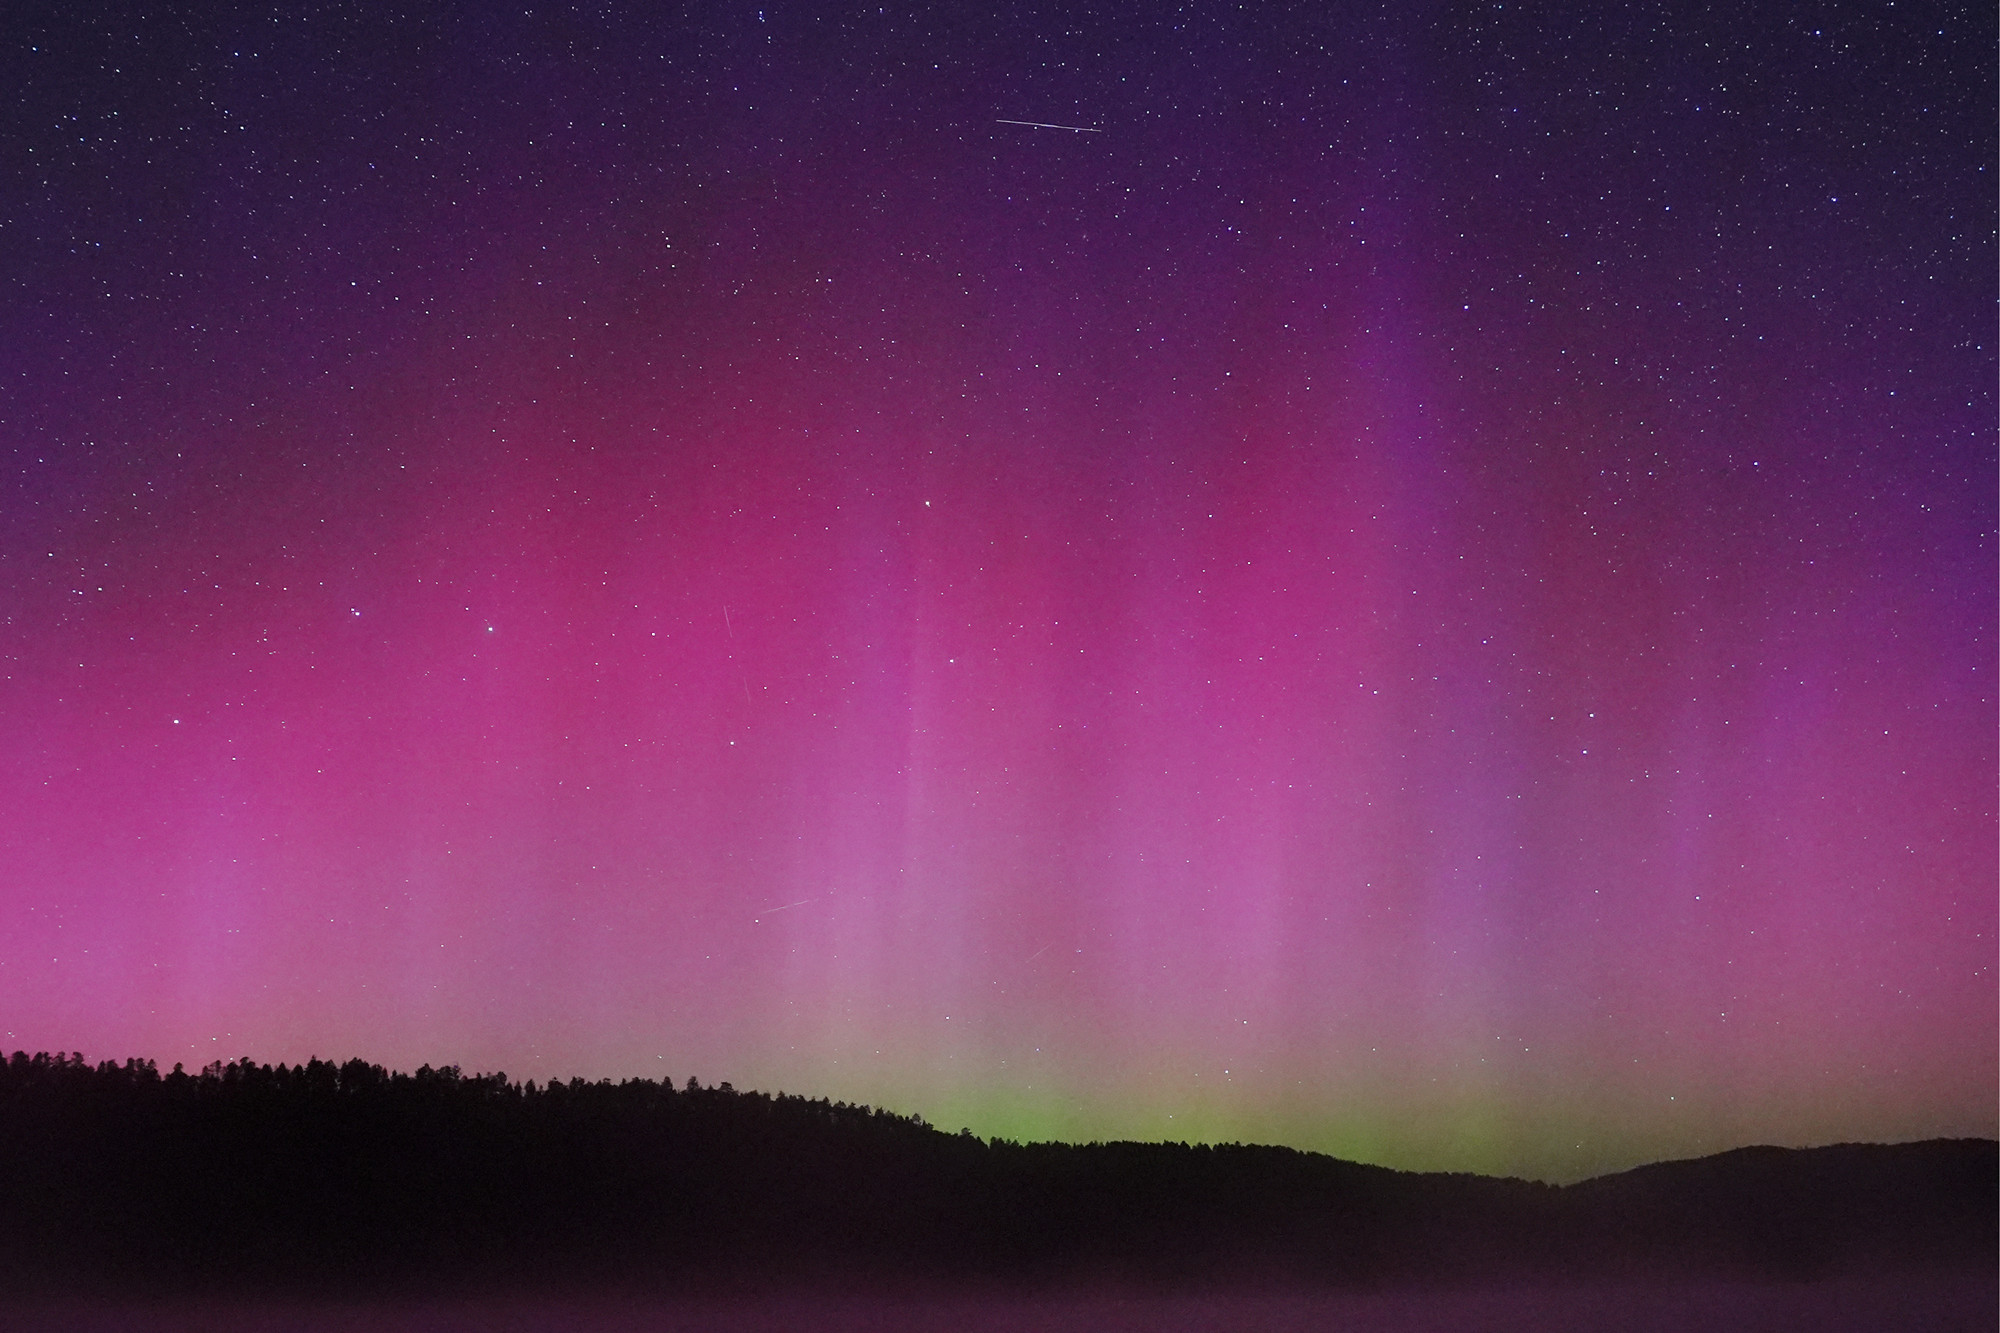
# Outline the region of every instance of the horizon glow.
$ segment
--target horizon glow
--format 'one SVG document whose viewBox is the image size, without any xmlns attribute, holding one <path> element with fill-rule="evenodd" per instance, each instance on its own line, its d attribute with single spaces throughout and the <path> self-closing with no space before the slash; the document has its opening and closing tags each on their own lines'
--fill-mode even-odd
<svg viewBox="0 0 2000 1333">
<path fill-rule="evenodd" d="M 1888 18 L 1833 7 L 1809 26 L 1678 12 L 1639 32 L 1495 11 L 1106 24 L 1054 9 L 986 17 L 704 8 L 678 17 L 258 15 L 116 31 L 60 15 L 10 60 L 28 128 L 9 160 L 0 681 L 0 1043 L 162 1061 L 349 1059 L 550 1077 L 665 1077 L 866 1102 L 990 1136 L 1280 1142 L 1392 1166 L 1571 1178 L 1741 1145 L 1996 1133 L 1992 15 L 1923 7 Z"/>
</svg>

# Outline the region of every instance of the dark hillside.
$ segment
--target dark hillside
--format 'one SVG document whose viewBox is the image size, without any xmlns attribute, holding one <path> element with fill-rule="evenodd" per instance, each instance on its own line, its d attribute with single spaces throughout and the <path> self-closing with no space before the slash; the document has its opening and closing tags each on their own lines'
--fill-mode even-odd
<svg viewBox="0 0 2000 1333">
<path fill-rule="evenodd" d="M 0 1072 L 0 1259 L 17 1283 L 397 1287 L 443 1283 L 765 1285 L 807 1281 L 986 1283 L 1113 1281 L 1157 1286 L 1440 1283 L 1535 1275 L 1593 1276 L 1653 1271 L 1817 1275 L 1868 1268 L 1992 1264 L 1996 1241 L 1995 1143 L 1985 1140 L 1799 1150 L 1760 1148 L 1642 1169 L 1564 1189 L 1513 1180 L 1401 1173 L 1277 1147 L 987 1142 L 860 1106 L 644 1081 L 530 1084 L 427 1068 L 405 1075 L 367 1064 L 213 1065 L 198 1074 L 17 1053 Z"/>
<path fill-rule="evenodd" d="M 1630 1262 L 1632 1256 L 1671 1252 L 1689 1266 L 1812 1277 L 1867 1266 L 1915 1266 L 1941 1262 L 1990 1263 L 1995 1259 L 1995 1217 L 2000 1214 L 2000 1171 L 1992 1140 L 1937 1140 L 1900 1145 L 1846 1144 L 1810 1149 L 1749 1147 L 1690 1161 L 1664 1162 L 1580 1183 L 1565 1190 L 1566 1203 L 1581 1224 L 1581 1252 L 1604 1264 Z"/>
</svg>

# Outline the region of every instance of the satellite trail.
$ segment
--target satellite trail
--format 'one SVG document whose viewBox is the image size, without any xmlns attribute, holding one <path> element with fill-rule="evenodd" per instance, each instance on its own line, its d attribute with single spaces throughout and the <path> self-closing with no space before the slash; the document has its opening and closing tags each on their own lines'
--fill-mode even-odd
<svg viewBox="0 0 2000 1333">
<path fill-rule="evenodd" d="M 1039 128 L 1046 128 L 1064 130 L 1075 132 L 1101 132 L 1100 127 L 1081 127 L 1019 120 L 1003 119 L 997 119 L 995 123 L 1011 124 Z"/>
</svg>

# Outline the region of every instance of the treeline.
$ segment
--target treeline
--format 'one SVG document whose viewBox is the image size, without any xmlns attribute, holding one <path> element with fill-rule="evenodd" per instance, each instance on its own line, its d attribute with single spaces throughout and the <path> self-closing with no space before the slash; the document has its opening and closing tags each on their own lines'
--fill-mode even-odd
<svg viewBox="0 0 2000 1333">
<path fill-rule="evenodd" d="M 1277 1147 L 1158 1144 L 1021 1144 L 938 1131 L 917 1118 L 824 1100 L 646 1080 L 521 1082 L 447 1067 L 399 1074 L 358 1060 L 270 1066 L 244 1060 L 161 1074 L 153 1064 L 17 1053 L 0 1065 L 0 1276 L 19 1282 L 251 1283 L 386 1287 L 454 1282 L 565 1285 L 924 1281 L 1358 1284 L 1673 1270 L 1814 1275 L 1873 1265 L 1992 1263 L 1996 1239 L 1996 1145 L 1986 1140 L 1743 1152 L 1646 1169 L 1566 1188 L 1484 1177 L 1401 1173 Z"/>
</svg>

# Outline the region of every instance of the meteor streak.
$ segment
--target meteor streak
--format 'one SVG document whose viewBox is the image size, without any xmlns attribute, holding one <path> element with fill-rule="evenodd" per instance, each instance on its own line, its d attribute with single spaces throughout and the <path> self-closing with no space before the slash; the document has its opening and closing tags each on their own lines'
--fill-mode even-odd
<svg viewBox="0 0 2000 1333">
<path fill-rule="evenodd" d="M 1081 127 L 1038 122 L 1030 122 L 1022 120 L 996 119 L 996 123 L 1010 124 L 1038 128 L 1046 128 L 1066 130 L 1074 132 L 1101 132 L 1101 127 Z"/>
<path fill-rule="evenodd" d="M 759 918 L 764 915 L 768 915 L 780 911 L 787 910 L 816 900 L 808 899 L 775 907 L 764 909 L 755 914 Z"/>
</svg>

